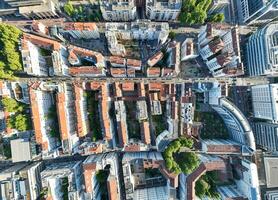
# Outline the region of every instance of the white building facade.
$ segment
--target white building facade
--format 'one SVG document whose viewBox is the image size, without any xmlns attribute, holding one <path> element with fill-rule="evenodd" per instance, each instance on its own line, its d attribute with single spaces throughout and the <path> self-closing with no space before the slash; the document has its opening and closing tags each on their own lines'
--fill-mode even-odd
<svg viewBox="0 0 278 200">
<path fill-rule="evenodd" d="M 255 76 L 264 75 L 271 76 L 278 75 L 278 22 L 273 22 L 262 28 L 258 30 L 253 34 L 249 38 L 247 45 L 247 65 L 249 72 L 250 76 Z"/>
</svg>

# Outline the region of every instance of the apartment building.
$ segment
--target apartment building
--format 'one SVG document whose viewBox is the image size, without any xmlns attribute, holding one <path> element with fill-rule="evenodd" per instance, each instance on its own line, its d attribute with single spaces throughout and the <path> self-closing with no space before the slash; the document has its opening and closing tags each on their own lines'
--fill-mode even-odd
<svg viewBox="0 0 278 200">
<path fill-rule="evenodd" d="M 194 44 L 193 38 L 188 38 L 182 43 L 181 48 L 181 61 L 185 61 L 187 60 L 196 58 L 198 56 L 196 44 Z"/>
<path fill-rule="evenodd" d="M 96 23 L 77 22 L 67 22 L 63 24 L 65 25 L 64 26 L 61 31 L 62 34 L 68 34 L 75 39 L 99 39 L 100 35 L 98 28 L 96 24 Z"/>
<path fill-rule="evenodd" d="M 247 45 L 247 64 L 249 75 L 252 76 L 266 75 L 267 76 L 276 76 L 278 73 L 278 49 L 277 51 L 278 43 L 278 35 L 277 37 L 278 29 L 278 22 L 274 22 L 269 24 L 264 27 L 259 29 L 249 37 Z"/>
<path fill-rule="evenodd" d="M 118 41 L 123 40 L 156 40 L 158 43 L 163 44 L 165 43 L 168 37 L 169 31 L 169 27 L 168 23 L 158 23 L 142 20 L 144 21 L 139 21 L 128 23 L 106 23 L 106 30 L 105 34 L 108 41 L 108 46 L 109 50 L 113 55 L 124 56 L 126 52 L 124 46 Z"/>
<path fill-rule="evenodd" d="M 236 3 L 237 10 L 238 14 L 239 22 L 243 24 L 254 25 L 258 25 L 265 24 L 273 20 L 278 14 L 278 9 L 277 5 L 278 1 L 276 0 L 237 0 Z"/>
<path fill-rule="evenodd" d="M 109 60 L 112 67 L 118 67 L 125 68 L 126 66 L 126 59 L 121 57 L 115 56 L 110 56 Z"/>
<path fill-rule="evenodd" d="M 101 198 L 100 184 L 97 178 L 97 175 L 100 170 L 106 170 L 108 174 L 109 173 L 108 177 L 106 181 L 108 192 L 108 196 L 109 200 L 119 200 L 120 198 L 120 187 L 118 175 L 118 167 L 119 169 L 118 163 L 118 159 L 117 154 L 113 153 L 105 153 L 107 154 L 90 155 L 83 163 L 83 174 L 85 181 L 85 199 L 93 199 L 100 200 Z M 106 167 L 111 166 L 108 168 Z"/>
<path fill-rule="evenodd" d="M 255 118 L 257 118 L 267 120 L 274 122 L 278 122 L 278 114 L 277 116 L 278 110 L 278 102 L 277 104 L 278 95 L 277 97 L 278 84 L 269 84 L 265 85 L 260 85 L 252 86 L 251 89 L 252 98 L 253 110 L 253 114 Z"/>
<path fill-rule="evenodd" d="M 224 8 L 225 9 L 228 5 L 229 7 L 230 1 L 226 0 L 213 0 L 211 5 L 210 6 L 208 13 L 210 14 L 214 13 L 218 13 L 223 12 Z"/>
<path fill-rule="evenodd" d="M 237 107 L 231 102 L 225 98 L 220 98 L 219 101 L 218 105 L 212 105 L 212 108 L 220 115 L 224 122 L 229 132 L 230 138 L 232 140 L 245 146 L 248 151 L 252 152 L 256 150 L 255 139 L 253 133 L 253 132 L 249 123 L 245 117 Z"/>
<path fill-rule="evenodd" d="M 117 126 L 117 130 L 119 141 L 119 145 L 120 147 L 124 147 L 127 143 L 128 145 L 128 134 L 126 118 L 126 110 L 125 106 L 124 101 L 120 100 L 116 101 L 114 101 L 115 110 L 116 116 Z"/>
<path fill-rule="evenodd" d="M 76 125 L 77 123 L 76 118 L 75 103 L 73 86 L 69 83 L 63 82 L 58 85 L 58 91 L 56 95 L 56 99 L 58 118 L 60 134 L 60 136 L 64 153 L 74 153 L 76 149 L 79 144 L 79 139 L 77 131 L 77 127 Z"/>
<path fill-rule="evenodd" d="M 56 148 L 58 147 L 59 143 L 59 142 L 56 138 L 51 136 L 50 131 L 52 131 L 53 127 L 53 121 L 54 119 L 49 117 L 49 114 L 53 108 L 56 110 L 54 95 L 54 94 L 43 85 L 46 83 L 42 83 L 36 82 L 32 84 L 31 84 L 29 88 L 30 99 L 32 115 L 32 119 L 34 130 L 36 142 L 41 146 L 42 154 L 43 156 L 47 156 L 52 154 L 56 156 Z"/>
<path fill-rule="evenodd" d="M 20 15 L 28 19 L 38 19 L 55 18 L 59 17 L 59 6 L 57 1 L 55 0 L 23 0 L 25 1 L 19 0 L 3 0 L 3 6 L 7 5 L 8 6 L 4 7 L 6 9 L 1 9 L 0 14 L 1 15 L 13 15 L 17 16 Z"/>
<path fill-rule="evenodd" d="M 164 1 L 156 0 L 146 0 L 146 13 L 147 17 L 151 20 L 158 21 L 167 21 L 176 20 L 181 10 L 182 6 L 182 1 L 180 0 L 168 0 Z"/>
<path fill-rule="evenodd" d="M 107 21 L 132 21 L 136 19 L 137 17 L 137 11 L 135 3 L 135 0 L 104 0 L 100 2 L 100 9 L 102 13 L 103 18 Z"/>
<path fill-rule="evenodd" d="M 39 19 L 54 18 L 58 18 L 59 16 L 59 6 L 57 2 L 50 0 L 44 0 L 43 4 L 39 5 L 27 6 L 19 7 L 18 10 L 19 14 L 23 16 L 28 19 Z"/>
<path fill-rule="evenodd" d="M 24 33 L 21 41 L 21 46 L 22 50 L 21 51 L 24 71 L 29 75 L 38 76 L 47 76 L 49 75 L 64 76 L 68 75 L 68 53 L 66 48 L 62 44 L 55 40 L 31 34 Z"/>
<path fill-rule="evenodd" d="M 181 61 L 180 52 L 180 43 L 175 41 L 171 43 L 170 43 L 168 48 L 167 50 L 167 54 L 168 52 L 169 56 L 167 60 L 167 67 L 172 69 L 173 71 L 173 76 L 177 76 L 180 72 L 180 59 Z"/>
<path fill-rule="evenodd" d="M 116 146 L 116 142 L 114 126 L 113 122 L 109 114 L 109 112 L 113 105 L 113 101 L 111 100 L 109 88 L 111 86 L 107 83 L 103 83 L 101 86 L 101 93 L 100 104 L 101 102 L 100 111 L 102 119 L 102 123 L 103 133 L 104 139 L 108 142 L 110 146 L 114 147 Z"/>
<path fill-rule="evenodd" d="M 77 131 L 78 137 L 86 137 L 89 131 L 89 121 L 87 111 L 87 101 L 84 90 L 83 91 L 82 84 L 74 83 L 73 88 L 74 86 L 74 92 L 75 110 L 77 122 Z"/>
<path fill-rule="evenodd" d="M 71 45 L 67 47 L 69 52 L 68 59 L 69 62 L 72 66 L 87 67 L 89 66 L 82 66 L 82 60 L 86 60 L 88 62 L 92 63 L 92 65 L 91 67 L 95 66 L 95 67 L 103 69 L 106 68 L 106 62 L 104 57 L 101 53 L 87 49 Z"/>
<path fill-rule="evenodd" d="M 0 199 L 4 199 L 2 200 L 9 199 L 22 199 L 35 200 L 39 198 L 41 190 L 41 186 L 40 173 L 43 169 L 43 165 L 42 162 L 31 163 L 33 164 L 24 163 L 20 163 L 11 167 L 8 168 L 3 171 L 0 172 Z"/>
<path fill-rule="evenodd" d="M 244 73 L 243 65 L 241 60 L 239 40 L 238 28 L 223 24 L 208 24 L 202 27 L 200 32 L 198 36 L 198 45 L 199 53 L 207 66 L 211 74 L 215 77 L 222 77 L 224 76 L 233 77 L 245 74 Z"/>
<path fill-rule="evenodd" d="M 44 198 L 49 199 L 62 199 L 68 196 L 68 199 L 77 200 L 84 200 L 84 195 L 82 191 L 83 176 L 82 175 L 82 161 L 72 161 L 70 162 L 59 162 L 48 165 L 46 167 L 40 174 L 42 185 L 42 190 L 45 191 Z"/>
</svg>

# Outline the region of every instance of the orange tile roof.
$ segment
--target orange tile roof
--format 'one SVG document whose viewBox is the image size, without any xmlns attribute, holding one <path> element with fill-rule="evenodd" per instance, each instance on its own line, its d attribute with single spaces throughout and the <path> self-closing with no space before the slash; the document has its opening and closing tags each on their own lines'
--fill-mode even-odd
<svg viewBox="0 0 278 200">
<path fill-rule="evenodd" d="M 108 196 L 109 196 L 108 199 L 111 200 L 117 200 L 119 199 L 118 190 L 117 183 L 117 179 L 113 176 L 112 178 L 111 174 L 108 178 L 107 182 Z"/>
<path fill-rule="evenodd" d="M 79 137 L 85 137 L 88 132 L 88 130 L 86 126 L 84 126 L 84 123 L 86 124 L 89 122 L 85 122 L 83 121 L 82 117 L 81 106 L 80 102 L 81 103 L 83 93 L 83 89 L 76 84 L 74 84 L 74 88 L 75 104 L 75 109 L 77 121 L 77 132 Z"/>
<path fill-rule="evenodd" d="M 158 76 L 159 78 L 160 74 L 160 68 L 158 67 L 151 67 L 147 69 L 147 75 L 150 76 L 148 75 L 153 76 Z"/>
<path fill-rule="evenodd" d="M 126 76 L 126 69 L 124 68 L 110 68 L 111 75 L 114 76 Z"/>
<path fill-rule="evenodd" d="M 64 25 L 64 29 L 67 30 L 71 30 L 86 31 L 92 31 L 97 30 L 97 26 L 96 23 L 90 23 L 86 22 L 88 23 L 80 22 L 65 22 Z"/>
<path fill-rule="evenodd" d="M 43 141 L 42 130 L 40 129 L 42 129 L 40 121 L 40 116 L 39 107 L 42 106 L 38 104 L 37 97 L 33 88 L 29 87 L 30 101 L 32 116 L 32 121 L 35 134 L 35 136 L 36 142 L 42 146 L 42 150 L 47 151 L 48 149 L 49 144 L 47 142 Z"/>
<path fill-rule="evenodd" d="M 143 97 L 146 96 L 145 86 L 143 82 L 140 82 L 139 85 L 139 96 Z"/>
<path fill-rule="evenodd" d="M 158 83 L 150 82 L 149 85 L 149 90 L 159 90 L 160 91 L 162 87 L 162 83 Z"/>
<path fill-rule="evenodd" d="M 51 39 L 35 35 L 27 33 L 23 33 L 22 42 L 22 49 L 27 49 L 26 42 L 29 41 L 34 44 L 42 47 L 51 48 L 53 50 L 57 50 L 58 52 L 62 46 L 58 41 Z"/>
<path fill-rule="evenodd" d="M 110 58 L 109 58 L 111 65 L 113 63 L 123 65 L 125 65 L 125 58 L 124 58 L 117 56 L 110 56 Z"/>
<path fill-rule="evenodd" d="M 102 83 L 100 82 L 90 82 L 89 84 L 89 88 L 92 90 L 97 90 L 101 89 Z"/>
<path fill-rule="evenodd" d="M 108 92 L 107 83 L 103 83 L 101 89 L 101 98 L 102 96 L 101 104 L 102 120 L 104 127 L 104 135 L 105 139 L 110 140 L 112 139 L 112 137 L 110 129 L 111 123 L 110 125 L 110 120 L 108 106 Z"/>
<path fill-rule="evenodd" d="M 102 69 L 96 67 L 90 66 L 82 66 L 84 67 L 80 66 L 82 67 L 70 67 L 69 70 L 69 74 L 73 76 L 80 75 L 92 74 L 99 75 L 103 75 Z"/>
<path fill-rule="evenodd" d="M 134 82 L 126 82 L 122 83 L 122 90 L 125 91 L 134 91 Z"/>
<path fill-rule="evenodd" d="M 68 138 L 68 129 L 67 124 L 66 109 L 66 99 L 65 93 L 61 92 L 58 92 L 56 97 L 56 101 L 58 110 L 57 115 L 58 113 L 58 119 L 60 131 L 61 139 L 63 140 L 67 140 Z"/>
<path fill-rule="evenodd" d="M 128 143 L 127 131 L 126 126 L 126 122 L 120 121 L 122 122 L 117 122 L 118 124 L 118 134 L 120 146 L 123 147 Z"/>
<path fill-rule="evenodd" d="M 139 152 L 140 150 L 141 149 L 139 144 L 127 144 L 129 145 L 125 146 L 124 151 L 127 152 Z"/>
<path fill-rule="evenodd" d="M 135 69 L 129 68 L 127 70 L 127 75 L 133 77 L 135 77 Z"/>
<path fill-rule="evenodd" d="M 103 62 L 104 60 L 104 58 L 102 54 L 101 53 L 90 50 L 83 48 L 72 45 L 69 46 L 70 51 L 73 51 L 73 53 L 79 56 L 84 57 L 91 57 L 95 58 L 97 63 L 99 62 Z"/>
<path fill-rule="evenodd" d="M 141 67 L 142 63 L 141 60 L 131 59 L 127 59 L 127 66 L 132 67 Z"/>
<path fill-rule="evenodd" d="M 163 58 L 163 53 L 160 51 L 158 52 L 151 57 L 148 61 L 148 65 L 152 67 L 153 66 L 159 61 Z"/>
<path fill-rule="evenodd" d="M 94 171 L 95 173 L 96 169 L 96 163 L 85 163 L 84 165 L 83 163 L 84 176 L 85 182 L 84 180 L 85 184 L 85 189 L 86 193 L 89 193 L 93 192 L 92 183 L 92 176 Z"/>
<path fill-rule="evenodd" d="M 146 144 L 150 144 L 151 142 L 150 130 L 149 123 L 148 121 L 144 121 L 140 124 L 141 128 L 141 138 L 142 142 Z"/>
</svg>

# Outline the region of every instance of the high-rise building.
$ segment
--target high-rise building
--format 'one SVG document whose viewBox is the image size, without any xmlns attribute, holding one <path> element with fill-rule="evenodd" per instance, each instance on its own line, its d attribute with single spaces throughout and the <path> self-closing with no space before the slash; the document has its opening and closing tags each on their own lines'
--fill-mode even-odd
<svg viewBox="0 0 278 200">
<path fill-rule="evenodd" d="M 228 0 L 213 0 L 209 10 L 208 13 L 217 13 L 221 12 L 229 5 L 230 1 Z"/>
<path fill-rule="evenodd" d="M 198 36 L 199 53 L 207 66 L 209 70 L 214 77 L 230 76 L 238 76 L 244 74 L 243 65 L 241 59 L 239 40 L 238 27 L 231 27 L 227 25 L 223 24 L 208 24 L 205 26 L 203 26 Z"/>
<path fill-rule="evenodd" d="M 162 1 L 158 0 L 146 0 L 146 13 L 147 17 L 151 20 L 162 21 L 166 21 L 178 19 L 177 18 L 181 10 L 182 5 L 182 1 L 180 0 L 166 0 Z"/>
<path fill-rule="evenodd" d="M 278 120 L 278 92 L 277 94 L 278 88 L 278 84 L 267 84 L 265 85 L 260 85 L 252 86 L 251 89 L 253 108 L 253 114 L 255 118 L 257 118 L 265 120 L 269 120 L 273 122 L 277 122 Z"/>
<path fill-rule="evenodd" d="M 271 21 L 277 17 L 278 15 L 278 0 L 237 0 L 236 3 L 237 10 L 238 14 L 238 19 L 240 23 L 253 24 L 263 24 Z"/>
<path fill-rule="evenodd" d="M 248 69 L 250 76 L 254 76 L 263 75 L 273 76 L 278 74 L 278 22 L 273 22 L 258 30 L 250 36 L 247 45 L 247 63 Z"/>
<path fill-rule="evenodd" d="M 278 152 L 278 124 L 269 123 L 261 122 L 256 122 L 252 124 L 255 138 L 256 142 L 257 145 L 269 151 L 276 153 Z"/>
</svg>

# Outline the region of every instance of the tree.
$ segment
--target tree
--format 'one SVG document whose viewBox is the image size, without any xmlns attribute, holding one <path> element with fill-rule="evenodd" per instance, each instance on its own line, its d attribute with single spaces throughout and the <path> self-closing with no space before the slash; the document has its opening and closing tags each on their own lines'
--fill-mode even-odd
<svg viewBox="0 0 278 200">
<path fill-rule="evenodd" d="M 30 120 L 27 116 L 22 114 L 17 114 L 19 115 L 13 115 L 9 118 L 8 123 L 8 127 L 16 129 L 19 131 L 25 131 L 30 129 Z"/>
<path fill-rule="evenodd" d="M 0 23 L 0 61 L 1 59 L 0 68 L 0 78 L 3 79 L 14 79 L 13 72 L 16 71 L 21 71 L 22 69 L 21 58 L 18 46 L 19 44 L 19 40 L 21 36 L 22 32 L 20 30 L 13 26 L 4 23 Z"/>
<path fill-rule="evenodd" d="M 23 106 L 20 105 L 15 99 L 7 97 L 3 97 L 1 102 L 2 102 L 3 105 L 5 109 L 9 112 L 22 112 L 23 110 Z"/>
<path fill-rule="evenodd" d="M 209 189 L 210 186 L 209 185 L 203 178 L 200 178 L 200 179 L 196 181 L 195 188 L 195 192 L 198 197 L 204 197 Z"/>
<path fill-rule="evenodd" d="M 176 37 L 176 33 L 172 31 L 171 32 L 170 30 L 169 35 L 168 37 L 172 40 Z"/>
<path fill-rule="evenodd" d="M 210 15 L 207 20 L 209 22 L 223 22 L 225 19 L 225 17 L 223 13 L 219 13 L 211 15 Z"/>
<path fill-rule="evenodd" d="M 69 0 L 64 6 L 64 11 L 65 11 L 67 15 L 72 16 L 75 12 L 74 8 L 71 2 Z"/>
<path fill-rule="evenodd" d="M 212 2 L 212 0 L 183 0 L 181 12 L 179 19 L 181 23 L 190 25 L 195 24 L 203 24 L 205 21 L 207 17 L 207 13 L 208 9 Z"/>
</svg>

